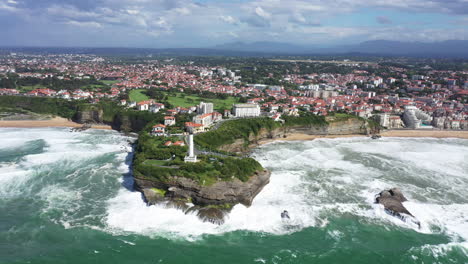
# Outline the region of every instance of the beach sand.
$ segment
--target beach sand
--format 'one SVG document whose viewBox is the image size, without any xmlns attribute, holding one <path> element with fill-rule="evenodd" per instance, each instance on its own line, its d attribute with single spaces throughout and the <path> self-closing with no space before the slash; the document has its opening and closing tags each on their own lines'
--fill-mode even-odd
<svg viewBox="0 0 468 264">
<path fill-rule="evenodd" d="M 468 139 L 468 131 L 464 131 L 460 130 L 461 131 L 447 130 L 389 130 L 381 133 L 380 134 L 381 136 L 386 137 L 421 137 L 444 138 L 457 138 Z"/>
<path fill-rule="evenodd" d="M 81 127 L 84 125 L 69 120 L 64 118 L 56 117 L 48 120 L 16 120 L 0 121 L 0 127 L 6 127 L 27 128 L 51 127 Z M 92 125 L 91 128 L 96 129 L 105 129 L 109 130 L 113 128 L 107 125 Z"/>
<path fill-rule="evenodd" d="M 444 138 L 457 138 L 468 139 L 468 131 L 459 131 L 437 130 L 388 130 L 380 133 L 381 137 L 421 137 Z M 276 141 L 297 141 L 312 140 L 320 138 L 337 138 L 360 137 L 370 137 L 365 135 L 359 134 L 335 135 L 311 135 L 296 133 L 298 134 L 291 134 L 284 138 L 266 139 L 259 141 L 260 146 L 261 145 L 269 143 Z"/>
</svg>

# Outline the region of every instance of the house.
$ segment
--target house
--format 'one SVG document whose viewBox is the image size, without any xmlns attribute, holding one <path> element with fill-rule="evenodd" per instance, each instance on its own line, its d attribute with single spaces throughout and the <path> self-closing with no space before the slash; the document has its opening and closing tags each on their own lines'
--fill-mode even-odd
<svg viewBox="0 0 468 264">
<path fill-rule="evenodd" d="M 280 113 L 276 113 L 275 115 L 271 117 L 274 121 L 280 121 L 281 119 L 280 120 L 281 114 Z"/>
<path fill-rule="evenodd" d="M 176 120 L 174 116 L 165 116 L 164 119 L 164 125 L 168 126 L 172 126 L 176 124 Z"/>
<path fill-rule="evenodd" d="M 148 111 L 151 103 L 150 101 L 142 101 L 137 103 L 137 107 L 139 111 Z"/>
<path fill-rule="evenodd" d="M 161 124 L 156 124 L 158 125 L 153 126 L 151 134 L 155 136 L 164 136 L 165 134 L 165 130 L 166 126 Z"/>
<path fill-rule="evenodd" d="M 185 145 L 184 141 L 177 141 L 172 144 L 175 146 L 185 146 Z"/>
<path fill-rule="evenodd" d="M 157 103 L 152 103 L 149 108 L 149 112 L 150 111 L 154 113 L 158 113 L 160 110 L 165 108 L 164 105 L 165 104 Z"/>
</svg>

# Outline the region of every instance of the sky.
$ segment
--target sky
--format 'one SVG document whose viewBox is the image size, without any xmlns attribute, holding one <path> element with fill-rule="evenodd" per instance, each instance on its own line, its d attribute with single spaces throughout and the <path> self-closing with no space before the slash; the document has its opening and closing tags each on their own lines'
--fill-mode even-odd
<svg viewBox="0 0 468 264">
<path fill-rule="evenodd" d="M 282 42 L 304 45 L 329 46 L 353 44 L 369 40 L 387 40 L 431 42 L 449 40 L 468 40 L 468 0 L 0 0 L 0 46 L 96 47 L 136 47 L 155 48 L 208 47 L 231 42 L 255 42 L 259 41 Z"/>
</svg>

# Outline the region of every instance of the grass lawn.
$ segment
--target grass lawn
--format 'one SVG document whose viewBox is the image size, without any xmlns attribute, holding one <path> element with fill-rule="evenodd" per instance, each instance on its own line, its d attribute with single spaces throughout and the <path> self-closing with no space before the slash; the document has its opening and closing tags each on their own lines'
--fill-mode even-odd
<svg viewBox="0 0 468 264">
<path fill-rule="evenodd" d="M 131 101 L 139 102 L 142 101 L 149 100 L 150 98 L 146 95 L 141 92 L 146 91 L 143 89 L 137 89 L 135 90 L 131 90 L 129 93 L 130 102 Z"/>
<path fill-rule="evenodd" d="M 17 89 L 20 91 L 26 92 L 41 88 L 47 88 L 47 87 L 40 85 L 36 85 L 32 86 L 22 86 L 19 88 Z"/>
<path fill-rule="evenodd" d="M 176 96 L 170 95 L 168 97 L 168 102 L 174 106 L 187 107 L 198 105 L 201 101 L 206 102 L 212 103 L 214 104 L 214 108 L 215 110 L 226 109 L 231 109 L 233 104 L 237 103 L 238 102 L 238 98 L 233 97 L 229 97 L 225 100 L 221 99 L 214 99 L 202 98 L 198 96 L 189 95 L 185 95 L 185 97 L 184 98 L 180 97 L 184 94 L 183 93 L 179 93 L 178 92 Z"/>
<path fill-rule="evenodd" d="M 90 85 L 86 85 L 79 88 L 84 89 L 90 89 L 103 88 L 107 88 L 107 86 L 98 84 L 92 84 Z"/>
<path fill-rule="evenodd" d="M 155 166 L 165 166 L 167 163 L 167 161 L 163 160 L 147 160 L 143 162 L 145 163 L 143 164 L 147 164 Z"/>
<path fill-rule="evenodd" d="M 116 80 L 101 80 L 101 82 L 107 85 L 112 85 L 121 81 Z"/>
</svg>

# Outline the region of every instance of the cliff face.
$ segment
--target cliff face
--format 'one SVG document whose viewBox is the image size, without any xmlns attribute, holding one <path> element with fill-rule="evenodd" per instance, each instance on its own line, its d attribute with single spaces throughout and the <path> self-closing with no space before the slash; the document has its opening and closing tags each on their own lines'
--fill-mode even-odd
<svg viewBox="0 0 468 264">
<path fill-rule="evenodd" d="M 142 193 L 144 198 L 148 204 L 164 204 L 168 207 L 175 208 L 182 210 L 187 214 L 195 212 L 200 219 L 206 222 L 210 222 L 216 224 L 223 224 L 225 215 L 231 210 L 233 206 L 239 203 L 250 206 L 256 195 L 269 183 L 270 175 L 269 171 L 266 170 L 257 172 L 246 182 L 242 182 L 236 178 L 230 181 L 221 181 L 209 186 L 203 186 L 196 182 L 190 179 L 182 177 L 172 177 L 165 181 L 142 179 L 134 177 L 134 188 Z M 195 205 L 191 207 L 186 202 L 190 202 Z"/>
<path fill-rule="evenodd" d="M 78 111 L 77 113 L 74 121 L 78 122 L 79 123 L 103 123 L 103 110 L 87 110 L 83 111 Z"/>
<path fill-rule="evenodd" d="M 367 121 L 355 118 L 351 118 L 346 120 L 336 120 L 332 117 L 327 118 L 328 124 L 321 126 L 317 125 L 303 126 L 283 127 L 271 130 L 261 129 L 257 135 L 251 134 L 248 140 L 248 144 L 247 145 L 244 139 L 236 139 L 233 143 L 222 146 L 219 150 L 230 152 L 246 152 L 257 146 L 259 141 L 266 139 L 284 138 L 292 134 L 322 135 L 335 135 L 358 134 L 366 135 L 372 133 L 378 132 L 369 128 Z"/>
<path fill-rule="evenodd" d="M 151 180 L 135 178 L 134 186 L 136 190 L 142 191 L 148 203 L 153 204 L 164 197 L 156 197 L 156 200 L 148 195 L 145 195 L 145 190 L 156 188 L 165 192 L 164 198 L 179 200 L 190 200 L 193 204 L 201 206 L 220 205 L 224 205 L 229 204 L 234 205 L 240 203 L 249 207 L 255 197 L 269 182 L 270 176 L 270 172 L 268 170 L 257 172 L 246 182 L 242 182 L 236 178 L 230 181 L 221 181 L 209 186 L 203 186 L 191 179 L 180 177 L 172 177 L 166 181 Z"/>
</svg>

